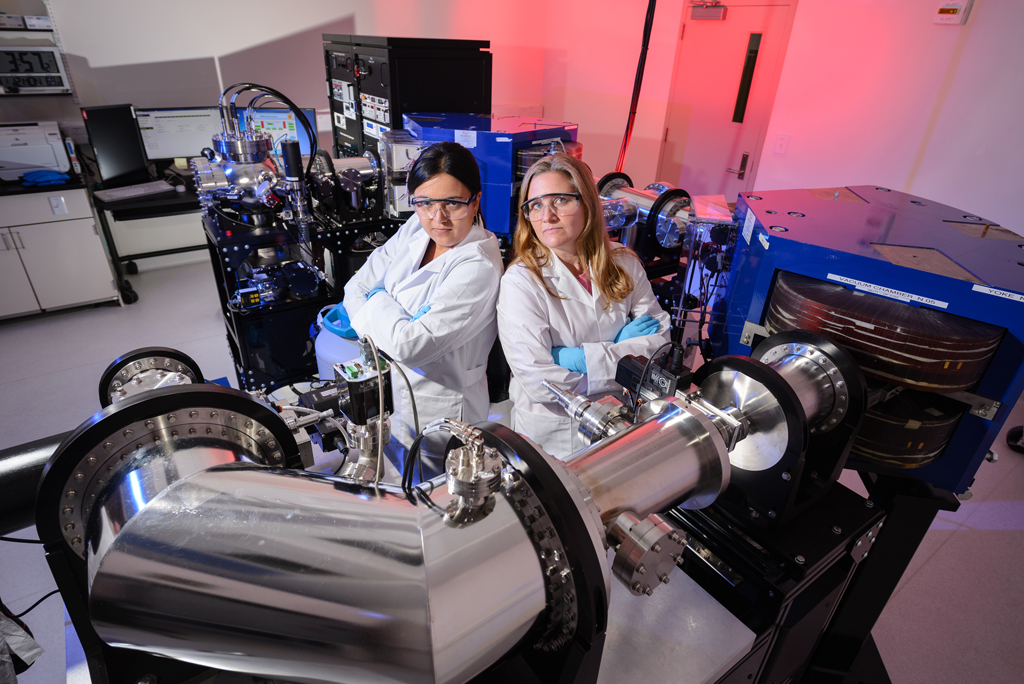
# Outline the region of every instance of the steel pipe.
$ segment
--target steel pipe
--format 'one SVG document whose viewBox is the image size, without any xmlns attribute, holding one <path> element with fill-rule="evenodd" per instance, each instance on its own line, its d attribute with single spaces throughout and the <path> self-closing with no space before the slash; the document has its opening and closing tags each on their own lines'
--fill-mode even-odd
<svg viewBox="0 0 1024 684">
<path fill-rule="evenodd" d="M 439 515 L 381 484 L 381 497 L 334 477 L 236 463 L 209 468 L 171 484 L 120 525 L 97 525 L 89 537 L 90 614 L 98 635 L 107 643 L 217 668 L 300 682 L 399 681 L 465 682 L 488 667 L 521 640 L 545 606 L 545 583 L 538 558 L 520 520 L 505 497 L 497 495 L 493 512 L 469 526 L 449 526 Z M 103 505 L 112 512 L 133 498 L 131 484 L 121 483 Z M 452 498 L 440 488 L 433 495 L 442 508 Z M 158 459 L 152 461 L 151 474 L 158 475 Z"/>
<path fill-rule="evenodd" d="M 710 504 L 728 485 L 730 472 L 727 446 L 718 429 L 709 418 L 681 400 L 673 398 L 663 402 L 661 412 L 581 451 L 565 462 L 565 466 L 589 489 L 605 525 L 610 525 L 621 512 L 631 511 L 641 518 L 677 504 L 687 508 L 702 508 Z"/>
</svg>

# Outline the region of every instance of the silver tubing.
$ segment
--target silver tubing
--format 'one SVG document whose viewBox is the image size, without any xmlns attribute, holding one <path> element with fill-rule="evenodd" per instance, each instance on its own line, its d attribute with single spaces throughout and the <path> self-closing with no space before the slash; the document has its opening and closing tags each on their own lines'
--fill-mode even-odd
<svg viewBox="0 0 1024 684">
<path fill-rule="evenodd" d="M 545 606 L 545 580 L 532 543 L 507 498 L 497 495 L 493 512 L 468 526 L 452 527 L 425 506 L 412 505 L 396 488 L 380 484 L 380 498 L 335 477 L 241 464 L 214 467 L 174 483 L 137 512 L 90 556 L 90 616 L 104 642 L 215 668 L 295 681 L 467 682 L 507 652 L 525 635 Z M 438 485 L 433 500 L 443 508 L 452 498 Z"/>
<path fill-rule="evenodd" d="M 640 519 L 680 502 L 685 508 L 702 508 L 710 505 L 727 486 L 730 472 L 727 447 L 718 429 L 709 418 L 680 400 L 673 398 L 664 402 L 662 412 L 632 426 L 577 453 L 564 464 L 590 491 L 605 525 L 611 524 L 620 513 L 632 510 Z"/>
</svg>

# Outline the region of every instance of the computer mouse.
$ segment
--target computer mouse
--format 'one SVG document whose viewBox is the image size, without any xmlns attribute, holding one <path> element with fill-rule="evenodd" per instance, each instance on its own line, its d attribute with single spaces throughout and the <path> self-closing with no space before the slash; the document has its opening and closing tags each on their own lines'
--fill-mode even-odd
<svg viewBox="0 0 1024 684">
<path fill-rule="evenodd" d="M 186 189 L 184 185 L 175 185 L 175 190 L 180 193 L 184 193 Z"/>
</svg>

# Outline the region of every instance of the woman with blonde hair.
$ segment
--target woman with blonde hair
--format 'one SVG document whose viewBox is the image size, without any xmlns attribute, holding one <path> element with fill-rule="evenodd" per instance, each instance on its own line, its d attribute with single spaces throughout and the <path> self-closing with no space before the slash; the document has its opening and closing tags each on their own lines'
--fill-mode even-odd
<svg viewBox="0 0 1024 684">
<path fill-rule="evenodd" d="M 565 153 L 542 158 L 529 169 L 522 184 L 518 221 L 514 238 L 515 257 L 502 278 L 497 307 L 499 338 L 513 375 L 509 392 L 513 401 L 512 426 L 561 459 L 583 447 L 574 425 L 542 384 L 542 379 L 593 399 L 622 390 L 614 381 L 617 362 L 626 355 L 649 355 L 669 340 L 669 317 L 657 303 L 641 263 L 631 250 L 609 240 L 595 182 L 588 166 Z"/>
</svg>

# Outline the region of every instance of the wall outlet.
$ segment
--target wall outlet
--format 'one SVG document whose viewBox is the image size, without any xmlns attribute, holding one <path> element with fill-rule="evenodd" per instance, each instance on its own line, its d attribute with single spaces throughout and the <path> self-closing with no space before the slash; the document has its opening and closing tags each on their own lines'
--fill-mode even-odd
<svg viewBox="0 0 1024 684">
<path fill-rule="evenodd" d="M 787 134 L 777 134 L 772 153 L 773 156 L 782 157 L 786 157 L 788 152 L 791 136 Z"/>
</svg>

